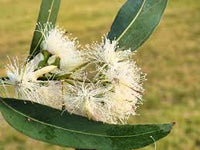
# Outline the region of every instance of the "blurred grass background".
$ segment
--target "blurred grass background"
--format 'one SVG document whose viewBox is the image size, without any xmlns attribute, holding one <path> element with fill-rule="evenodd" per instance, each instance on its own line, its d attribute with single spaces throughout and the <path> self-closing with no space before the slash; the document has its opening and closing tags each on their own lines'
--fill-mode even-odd
<svg viewBox="0 0 200 150">
<path fill-rule="evenodd" d="M 140 107 L 138 113 L 141 114 L 132 119 L 132 123 L 159 123 L 176 121 L 176 125 L 170 135 L 157 143 L 157 150 L 199 150 L 200 148 L 200 57 L 200 0 L 170 0 L 164 16 L 160 25 L 152 36 L 140 49 L 135 57 L 138 64 L 148 74 L 145 86 L 146 91 L 144 98 L 144 105 Z M 92 41 L 100 41 L 102 36 L 108 32 L 111 24 L 119 8 L 123 4 L 124 0 L 63 0 L 58 21 L 59 25 L 64 28 L 75 36 L 79 38 L 81 44 L 92 43 Z M 3 67 L 7 61 L 6 55 L 12 57 L 17 56 L 22 59 L 27 56 L 33 31 L 35 26 L 37 15 L 39 10 L 40 0 L 0 0 L 0 74 L 3 75 L 4 73 Z M 43 143 L 29 138 L 21 134 L 9 127 L 1 117 L 0 122 L 0 150 L 66 150 L 63 148 Z M 142 149 L 145 150 L 154 150 L 154 145 Z"/>
</svg>

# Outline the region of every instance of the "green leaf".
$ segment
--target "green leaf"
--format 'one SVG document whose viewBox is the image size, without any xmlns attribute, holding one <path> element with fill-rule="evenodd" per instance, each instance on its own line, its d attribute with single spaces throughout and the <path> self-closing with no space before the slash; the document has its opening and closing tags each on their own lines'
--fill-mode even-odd
<svg viewBox="0 0 200 150">
<path fill-rule="evenodd" d="M 38 18 L 37 23 L 41 23 L 39 24 L 43 25 L 48 22 L 53 24 L 52 25 L 54 26 L 56 22 L 59 10 L 61 0 L 42 0 L 42 3 L 40 7 L 40 10 Z M 40 47 L 41 41 L 42 43 L 43 35 L 39 32 L 38 31 L 38 27 L 36 24 L 36 28 L 34 33 L 30 50 L 30 58 L 32 58 L 39 53 Z"/>
<path fill-rule="evenodd" d="M 109 40 L 114 40 L 118 41 L 120 47 L 128 49 L 131 48 L 132 51 L 136 50 L 139 47 L 147 40 L 154 30 L 155 28 L 159 23 L 167 4 L 167 0 L 128 0 L 122 7 L 119 12 L 112 25 L 111 30 L 108 35 Z"/>
<path fill-rule="evenodd" d="M 122 150 L 137 149 L 153 143 L 169 134 L 174 124 L 159 124 L 137 125 L 113 125 L 105 124 L 98 122 L 91 121 L 86 118 L 80 116 L 72 115 L 68 113 L 42 105 L 28 101 L 11 99 L 6 99 L 0 98 L 0 110 L 6 121 L 13 127 L 24 134 L 38 140 L 65 147 L 73 147 L 79 149 L 88 149 L 111 150 Z"/>
</svg>

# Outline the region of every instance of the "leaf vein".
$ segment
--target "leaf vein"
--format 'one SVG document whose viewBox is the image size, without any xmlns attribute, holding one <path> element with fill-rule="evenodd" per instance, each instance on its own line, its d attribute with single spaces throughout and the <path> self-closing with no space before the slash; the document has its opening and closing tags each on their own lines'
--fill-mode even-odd
<svg viewBox="0 0 200 150">
<path fill-rule="evenodd" d="M 65 129 L 65 128 L 54 125 L 49 124 L 36 119 L 26 115 L 22 113 L 17 110 L 16 110 L 12 107 L 2 100 L 1 100 L 4 105 L 11 109 L 13 111 L 23 116 L 28 118 L 32 121 L 34 121 L 41 124 L 51 127 L 52 127 L 66 131 L 73 133 L 81 134 L 86 135 L 96 136 L 101 137 L 116 138 L 130 138 L 140 136 L 151 134 L 158 132 L 162 131 L 160 130 L 155 130 L 144 133 L 132 135 L 128 135 L 116 136 L 108 135 L 98 134 L 85 132 L 73 130 L 71 129 Z"/>
</svg>

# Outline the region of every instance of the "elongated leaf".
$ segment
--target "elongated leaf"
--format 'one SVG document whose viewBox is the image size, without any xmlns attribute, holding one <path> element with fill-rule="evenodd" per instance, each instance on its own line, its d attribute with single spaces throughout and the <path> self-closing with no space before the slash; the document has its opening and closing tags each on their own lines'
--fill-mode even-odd
<svg viewBox="0 0 200 150">
<path fill-rule="evenodd" d="M 27 101 L 11 99 L 4 99 L 0 98 L 0 110 L 6 121 L 12 126 L 16 129 L 24 134 L 29 136 L 35 139 L 58 145 L 66 147 L 72 147 L 82 149 L 88 149 L 111 150 L 126 150 L 140 148 L 155 142 L 153 140 L 158 140 L 168 135 L 172 128 L 173 124 L 132 125 L 114 125 L 104 124 L 100 122 L 89 121 L 89 120 L 83 117 L 78 116 L 69 114 L 69 113 L 60 111 L 49 107 Z"/>
<path fill-rule="evenodd" d="M 167 1 L 168 0 L 128 0 L 122 7 L 119 12 L 112 25 L 111 30 L 108 35 L 109 40 L 117 40 L 119 44 L 120 47 L 128 49 L 131 48 L 133 52 L 135 50 L 139 47 L 147 40 L 154 30 L 155 28 L 159 23 L 163 13 L 166 7 Z"/>
<path fill-rule="evenodd" d="M 42 0 L 42 4 L 41 5 L 39 14 L 38 18 L 37 23 L 40 23 L 42 25 L 48 22 L 51 23 L 53 24 L 51 25 L 55 25 L 57 18 L 60 5 L 61 0 Z M 39 32 L 38 31 L 38 27 L 37 25 L 34 33 L 30 50 L 30 56 L 31 58 L 36 55 L 39 51 L 40 49 L 40 45 L 43 38 L 43 35 Z"/>
</svg>

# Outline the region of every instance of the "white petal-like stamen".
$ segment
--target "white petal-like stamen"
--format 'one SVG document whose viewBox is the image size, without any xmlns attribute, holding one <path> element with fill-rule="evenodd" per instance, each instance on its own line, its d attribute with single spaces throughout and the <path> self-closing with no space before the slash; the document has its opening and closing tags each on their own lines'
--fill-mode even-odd
<svg viewBox="0 0 200 150">
<path fill-rule="evenodd" d="M 93 52 L 92 50 L 87 54 L 87 58 L 90 63 L 96 64 L 97 68 L 97 74 L 95 77 L 96 81 L 100 80 L 104 80 L 111 83 L 111 85 L 113 88 L 112 92 L 106 93 L 107 97 L 112 103 L 111 110 L 114 122 L 116 123 L 120 122 L 125 124 L 129 117 L 130 116 L 134 115 L 138 104 L 141 104 L 142 94 L 144 91 L 142 83 L 144 79 L 144 75 L 141 73 L 140 68 L 138 68 L 135 62 L 131 57 L 133 53 L 130 53 L 130 50 L 126 50 L 122 51 L 117 45 L 116 41 L 112 41 L 112 42 L 105 38 L 103 44 L 93 46 Z"/>
<path fill-rule="evenodd" d="M 53 107 L 57 108 L 61 108 L 62 103 L 62 99 L 61 86 L 60 82 L 49 81 L 47 82 L 27 82 L 19 84 L 17 85 L 19 86 L 15 86 L 16 92 L 16 97 L 21 99 L 28 100 L 39 103 L 47 105 Z"/>
<path fill-rule="evenodd" d="M 71 40 L 70 39 L 70 38 L 65 35 L 65 31 L 57 27 L 53 28 L 54 27 L 47 27 L 49 28 L 42 29 L 42 28 L 40 29 L 44 36 L 44 39 L 41 45 L 42 50 L 46 50 L 50 52 L 50 53 L 59 57 L 60 57 L 60 67 L 61 69 L 69 72 L 71 71 L 82 63 L 82 61 L 80 51 L 77 50 L 76 41 L 75 39 Z M 49 29 L 48 30 L 48 31 L 45 30 Z"/>
<path fill-rule="evenodd" d="M 126 50 L 120 49 L 117 42 L 106 39 L 99 46 L 98 44 L 91 46 L 92 50 L 84 51 L 84 55 L 78 51 L 74 40 L 71 40 L 66 36 L 64 31 L 58 28 L 54 28 L 49 24 L 44 28 L 40 25 L 39 31 L 43 34 L 44 38 L 41 46 L 42 50 L 46 50 L 51 54 L 47 61 L 47 66 L 39 68 L 39 64 L 44 58 L 43 54 L 39 54 L 30 61 L 20 64 L 17 59 L 12 60 L 10 64 L 7 67 L 7 72 L 8 80 L 4 81 L 2 80 L 0 84 L 2 88 L 7 89 L 5 84 L 13 85 L 15 89 L 15 97 L 29 100 L 51 106 L 60 109 L 65 108 L 68 112 L 86 117 L 93 120 L 114 124 L 126 124 L 130 116 L 136 115 L 136 109 L 142 102 L 142 95 L 144 91 L 143 86 L 143 81 L 145 80 L 145 76 L 141 73 L 141 69 L 137 67 L 136 63 L 132 58 L 132 54 L 130 50 Z M 57 72 L 60 75 L 67 75 L 59 79 L 56 78 L 57 81 L 50 80 L 42 81 L 40 77 L 57 76 Z M 60 61 L 60 68 L 53 65 L 58 57 Z M 8 95 L 7 90 L 4 90 L 6 91 L 0 95 Z"/>
<path fill-rule="evenodd" d="M 107 80 L 112 81 L 113 85 L 116 86 L 125 87 L 124 89 L 130 88 L 129 89 L 131 90 L 125 91 L 127 94 L 130 93 L 128 97 L 124 99 L 135 101 L 141 100 L 142 95 L 141 94 L 144 90 L 142 86 L 142 79 L 143 81 L 142 75 L 139 68 L 138 69 L 134 61 L 126 61 L 125 62 L 121 62 L 117 63 L 111 67 L 110 67 L 106 70 L 103 71 L 103 73 L 106 76 Z M 128 91 L 132 91 L 133 92 L 128 92 Z M 121 94 L 122 96 L 124 95 L 122 94 Z"/>
<path fill-rule="evenodd" d="M 128 118 L 132 115 L 135 115 L 136 103 L 136 102 L 125 100 L 123 100 L 123 95 L 121 94 L 126 94 L 126 91 L 131 89 L 125 87 L 121 87 L 122 89 L 119 89 L 119 88 L 115 90 L 121 90 L 116 95 L 116 93 L 112 91 L 110 87 L 108 88 L 103 87 L 99 84 L 85 83 L 78 83 L 78 84 L 67 86 L 67 91 L 69 92 L 65 98 L 65 100 L 66 110 L 70 112 L 71 113 L 87 117 L 87 118 L 99 121 L 115 124 L 123 124 L 127 123 Z M 119 95 L 122 99 L 119 99 L 117 96 Z M 131 96 L 129 95 L 124 95 L 127 96 Z"/>
<path fill-rule="evenodd" d="M 68 84 L 67 89 L 69 92 L 65 99 L 66 109 L 71 113 L 73 113 L 79 115 L 84 116 L 97 121 L 109 122 L 114 123 L 112 120 L 112 113 L 108 111 L 110 111 L 110 106 L 112 106 L 112 101 L 108 101 L 105 96 L 104 96 L 107 91 L 109 91 L 109 88 L 103 88 L 98 84 L 87 83 L 83 82 L 84 83 L 78 83 L 73 86 Z"/>
<path fill-rule="evenodd" d="M 40 103 L 49 103 L 49 99 L 51 101 L 54 96 L 55 100 L 59 98 L 58 93 L 60 92 L 55 88 L 60 88 L 60 85 L 51 81 L 44 82 L 42 81 L 37 81 L 37 79 L 43 75 L 52 71 L 58 67 L 54 66 L 48 66 L 38 70 L 36 70 L 41 59 L 40 59 L 36 56 L 34 59 L 28 62 L 23 63 L 19 63 L 18 59 L 14 59 L 11 61 L 10 59 L 10 64 L 8 64 L 6 69 L 7 71 L 7 75 L 9 79 L 4 83 L 6 83 L 14 86 L 15 90 L 15 97 L 29 100 L 34 101 Z M 44 96 L 47 95 L 49 96 Z"/>
<path fill-rule="evenodd" d="M 111 41 L 107 39 L 105 39 L 102 44 L 96 44 L 92 46 L 90 51 L 87 54 L 89 62 L 90 61 L 92 61 L 98 64 L 101 63 L 108 65 L 114 65 L 119 62 L 129 59 L 131 55 L 132 54 L 130 50 L 126 50 L 122 51 L 119 49 L 118 50 L 117 42 L 115 41 Z"/>
<path fill-rule="evenodd" d="M 48 66 L 43 68 L 36 71 L 35 70 L 38 66 L 39 62 L 36 62 L 34 59 L 29 62 L 25 62 L 21 64 L 19 63 L 18 59 L 13 59 L 13 61 L 10 60 L 10 64 L 8 64 L 6 68 L 7 72 L 7 75 L 9 79 L 13 85 L 19 83 L 23 82 L 36 81 L 37 79 L 38 78 L 43 75 L 56 69 L 58 67 L 54 66 Z"/>
</svg>

